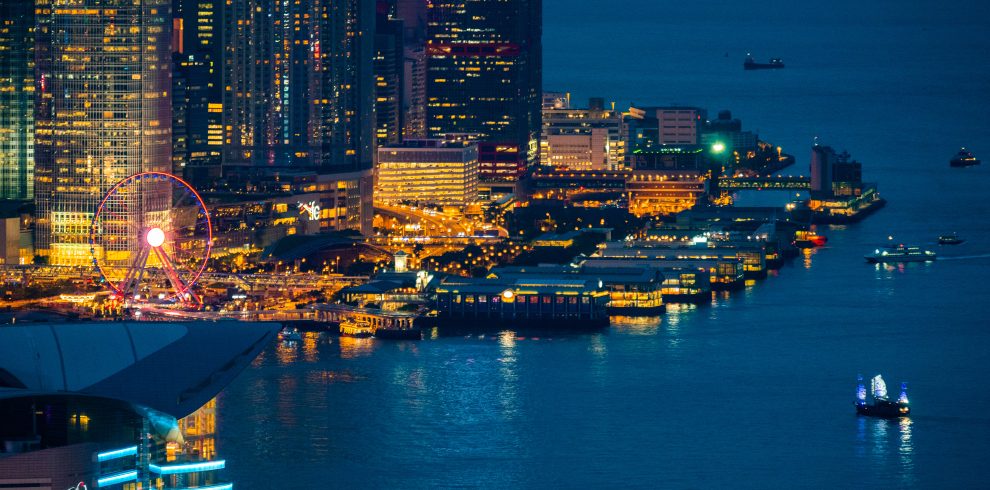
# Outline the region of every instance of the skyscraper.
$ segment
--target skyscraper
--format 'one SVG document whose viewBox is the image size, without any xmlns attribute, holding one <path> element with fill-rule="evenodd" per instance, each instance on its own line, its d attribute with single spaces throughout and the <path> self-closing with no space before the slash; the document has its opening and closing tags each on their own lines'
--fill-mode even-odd
<svg viewBox="0 0 990 490">
<path fill-rule="evenodd" d="M 28 200 L 33 197 L 34 146 L 34 38 L 35 26 L 33 1 L 0 0 L 0 199 Z"/>
<path fill-rule="evenodd" d="M 144 171 L 169 171 L 171 167 L 171 113 L 170 0 L 37 0 L 36 61 L 36 124 L 35 155 L 36 251 L 55 265 L 90 265 L 89 227 L 101 197 L 112 185 L 129 175 Z M 171 198 L 164 189 L 155 189 L 133 196 L 125 214 L 119 216 L 120 226 L 103 233 L 119 233 L 121 243 L 130 243 L 129 229 L 138 226 L 145 215 L 169 209 Z"/>
<path fill-rule="evenodd" d="M 209 190 L 221 175 L 221 152 L 223 144 L 221 73 L 220 63 L 223 52 L 221 24 L 224 2 L 220 0 L 173 0 L 173 38 L 172 46 L 174 62 L 173 80 L 173 159 L 175 171 L 202 190 Z"/>
<path fill-rule="evenodd" d="M 542 11 L 541 0 L 431 0 L 428 5 L 427 84 L 427 131 L 432 136 L 467 134 L 502 148 L 502 154 L 515 149 L 521 162 L 534 164 L 538 157 L 541 121 L 542 71 L 541 25 Z M 501 170 L 482 163 L 482 177 L 490 178 Z M 511 166 L 513 162 L 501 162 Z"/>
<path fill-rule="evenodd" d="M 394 144 L 399 142 L 403 135 L 403 100 L 405 63 L 403 45 L 403 22 L 395 17 L 395 4 L 387 0 L 378 0 L 375 25 L 375 95 L 376 139 L 377 145 Z"/>
<path fill-rule="evenodd" d="M 371 232 L 371 193 L 374 134 L 374 44 L 375 2 L 367 0 L 294 0 L 290 2 L 270 0 L 229 0 L 223 9 L 223 82 L 224 176 L 232 179 L 273 168 L 308 170 L 319 172 L 324 192 L 322 227 L 334 229 L 353 228 Z"/>
</svg>

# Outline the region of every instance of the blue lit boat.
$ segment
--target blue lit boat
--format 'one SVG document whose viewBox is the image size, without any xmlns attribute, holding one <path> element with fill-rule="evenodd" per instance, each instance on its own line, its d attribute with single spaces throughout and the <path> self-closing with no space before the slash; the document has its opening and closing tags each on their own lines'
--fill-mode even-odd
<svg viewBox="0 0 990 490">
<path fill-rule="evenodd" d="M 879 374 L 871 379 L 872 404 L 868 401 L 867 393 L 862 376 L 858 376 L 856 411 L 858 415 L 886 418 L 893 418 L 906 417 L 910 415 L 910 408 L 906 390 L 906 383 L 901 383 L 901 393 L 896 401 L 891 401 L 887 395 L 886 384 Z"/>
<path fill-rule="evenodd" d="M 864 256 L 865 260 L 869 263 L 906 262 L 927 262 L 936 260 L 937 256 L 935 252 L 924 250 L 918 247 L 899 244 L 895 246 L 885 246 L 876 249 L 874 253 Z"/>
</svg>

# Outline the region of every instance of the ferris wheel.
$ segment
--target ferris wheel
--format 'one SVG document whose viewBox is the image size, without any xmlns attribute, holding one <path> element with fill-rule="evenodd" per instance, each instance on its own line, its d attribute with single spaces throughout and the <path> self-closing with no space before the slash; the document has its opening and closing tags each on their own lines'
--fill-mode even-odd
<svg viewBox="0 0 990 490">
<path fill-rule="evenodd" d="M 112 186 L 101 199 L 91 223 L 89 240 L 93 264 L 99 273 L 101 282 L 118 298 L 126 302 L 149 300 L 197 305 L 202 302 L 192 289 L 206 267 L 213 245 L 212 224 L 205 203 L 193 187 L 177 176 L 162 172 L 142 172 L 126 177 Z"/>
</svg>

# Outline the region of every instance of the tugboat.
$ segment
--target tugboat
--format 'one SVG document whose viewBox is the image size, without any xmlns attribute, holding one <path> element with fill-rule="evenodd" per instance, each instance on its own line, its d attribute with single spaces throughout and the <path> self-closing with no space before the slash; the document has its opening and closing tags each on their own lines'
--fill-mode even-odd
<svg viewBox="0 0 990 490">
<path fill-rule="evenodd" d="M 952 234 L 940 235 L 938 238 L 938 243 L 941 245 L 957 245 L 963 243 L 965 240 L 961 238 L 955 233 L 950 233 Z"/>
<path fill-rule="evenodd" d="M 767 63 L 762 63 L 756 62 L 752 55 L 748 54 L 744 62 L 744 70 L 771 69 L 775 69 L 784 68 L 785 66 L 783 62 L 780 58 L 773 58 Z"/>
<path fill-rule="evenodd" d="M 924 250 L 918 247 L 899 244 L 895 246 L 886 246 L 875 249 L 875 252 L 864 257 L 867 262 L 873 264 L 891 262 L 927 262 L 936 260 L 937 256 L 935 252 Z"/>
<path fill-rule="evenodd" d="M 906 383 L 901 383 L 901 393 L 896 401 L 890 401 L 887 396 L 886 385 L 880 374 L 871 379 L 871 387 L 873 403 L 869 404 L 867 400 L 867 395 L 862 376 L 858 376 L 858 382 L 856 406 L 856 411 L 858 415 L 888 418 L 908 417 L 910 413 L 910 408 L 906 390 Z"/>
<path fill-rule="evenodd" d="M 808 248 L 821 247 L 825 245 L 827 241 L 827 237 L 808 231 L 799 230 L 795 234 L 795 240 L 791 243 L 798 248 Z"/>
<path fill-rule="evenodd" d="M 980 165 L 981 161 L 975 157 L 972 153 L 964 148 L 961 148 L 959 152 L 950 161 L 950 167 L 964 167 Z"/>
</svg>

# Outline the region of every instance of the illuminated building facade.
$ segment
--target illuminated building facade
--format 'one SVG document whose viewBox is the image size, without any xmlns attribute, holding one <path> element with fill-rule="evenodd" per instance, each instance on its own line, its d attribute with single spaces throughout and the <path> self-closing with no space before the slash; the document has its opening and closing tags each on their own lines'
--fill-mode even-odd
<svg viewBox="0 0 990 490">
<path fill-rule="evenodd" d="M 215 180 L 221 176 L 221 160 L 223 145 L 222 106 L 219 89 L 219 74 L 214 67 L 215 63 L 201 54 L 176 54 L 175 67 L 173 74 L 173 161 L 174 174 L 181 175 L 199 189 L 204 190 L 212 188 Z"/>
<path fill-rule="evenodd" d="M 383 0 L 377 2 L 377 14 L 375 26 L 375 97 L 376 141 L 377 145 L 394 144 L 400 142 L 403 135 L 403 104 L 402 99 L 404 87 L 403 80 L 405 65 L 403 42 L 403 22 L 395 17 L 394 6 Z"/>
<path fill-rule="evenodd" d="M 0 88 L 0 199 L 28 200 L 33 197 L 34 147 L 34 82 L 35 48 L 34 43 L 35 21 L 35 7 L 32 1 L 6 1 L 0 2 Z"/>
<path fill-rule="evenodd" d="M 607 326 L 609 321 L 607 307 L 611 297 L 601 281 L 579 277 L 571 279 L 539 276 L 535 274 L 529 277 L 519 277 L 483 279 L 472 279 L 453 276 L 446 277 L 436 289 L 437 321 L 442 324 L 449 322 L 462 325 L 465 320 L 479 323 L 512 321 L 516 323 L 546 326 L 555 324 L 575 329 Z"/>
<path fill-rule="evenodd" d="M 69 2 L 62 0 L 41 0 L 37 1 L 35 114 L 36 118 L 35 157 L 36 252 L 54 265 L 90 265 L 89 227 L 102 195 L 114 184 L 133 173 L 171 170 L 171 106 L 170 5 L 168 0 L 142 0 L 123 2 Z M 110 260 L 126 260 L 136 243 L 131 234 L 151 214 L 164 215 L 172 202 L 166 185 L 148 185 L 143 192 L 132 195 L 126 212 L 118 214 L 116 226 L 101 233 L 118 235 L 121 248 Z"/>
<path fill-rule="evenodd" d="M 542 118 L 543 130 L 540 145 L 540 161 L 542 165 L 571 170 L 619 170 L 625 166 L 625 147 L 627 136 L 622 114 L 614 110 L 605 109 L 603 100 L 599 98 L 592 98 L 587 109 L 553 108 L 544 108 Z"/>
<path fill-rule="evenodd" d="M 229 3 L 223 8 L 224 54 L 222 73 L 223 79 L 224 176 L 229 179 L 248 178 L 260 167 L 291 167 L 316 171 L 339 183 L 334 191 L 346 195 L 335 200 L 332 229 L 358 229 L 365 233 L 371 233 L 372 203 L 372 167 L 375 119 L 369 116 L 374 113 L 374 36 L 375 2 L 355 0 L 334 1 L 316 0 L 280 1 L 270 0 L 245 0 Z"/>
<path fill-rule="evenodd" d="M 223 0 L 173 0 L 173 40 L 172 47 L 174 60 L 173 81 L 173 172 L 182 176 L 200 190 L 210 189 L 221 175 L 223 141 L 221 59 L 223 52 L 221 23 L 224 4 Z"/>
<path fill-rule="evenodd" d="M 434 0 L 428 3 L 427 80 L 427 133 L 434 137 L 455 133 L 470 134 L 481 141 L 513 149 L 516 158 L 525 165 L 538 160 L 542 90 L 541 0 L 510 0 L 504 1 L 470 0 Z M 497 176 L 483 167 L 482 179 L 516 179 L 518 172 Z"/>
<path fill-rule="evenodd" d="M 465 142 L 450 142 L 433 139 L 423 140 L 407 140 L 404 144 L 381 147 L 378 151 L 378 162 L 376 200 L 385 203 L 415 202 L 437 205 L 464 206 L 476 202 L 478 194 L 478 152 L 477 145 Z"/>
<path fill-rule="evenodd" d="M 395 4 L 396 17 L 403 22 L 403 81 L 402 90 L 403 138 L 426 138 L 426 116 L 426 28 L 427 2 L 423 0 L 393 0 Z"/>
</svg>

